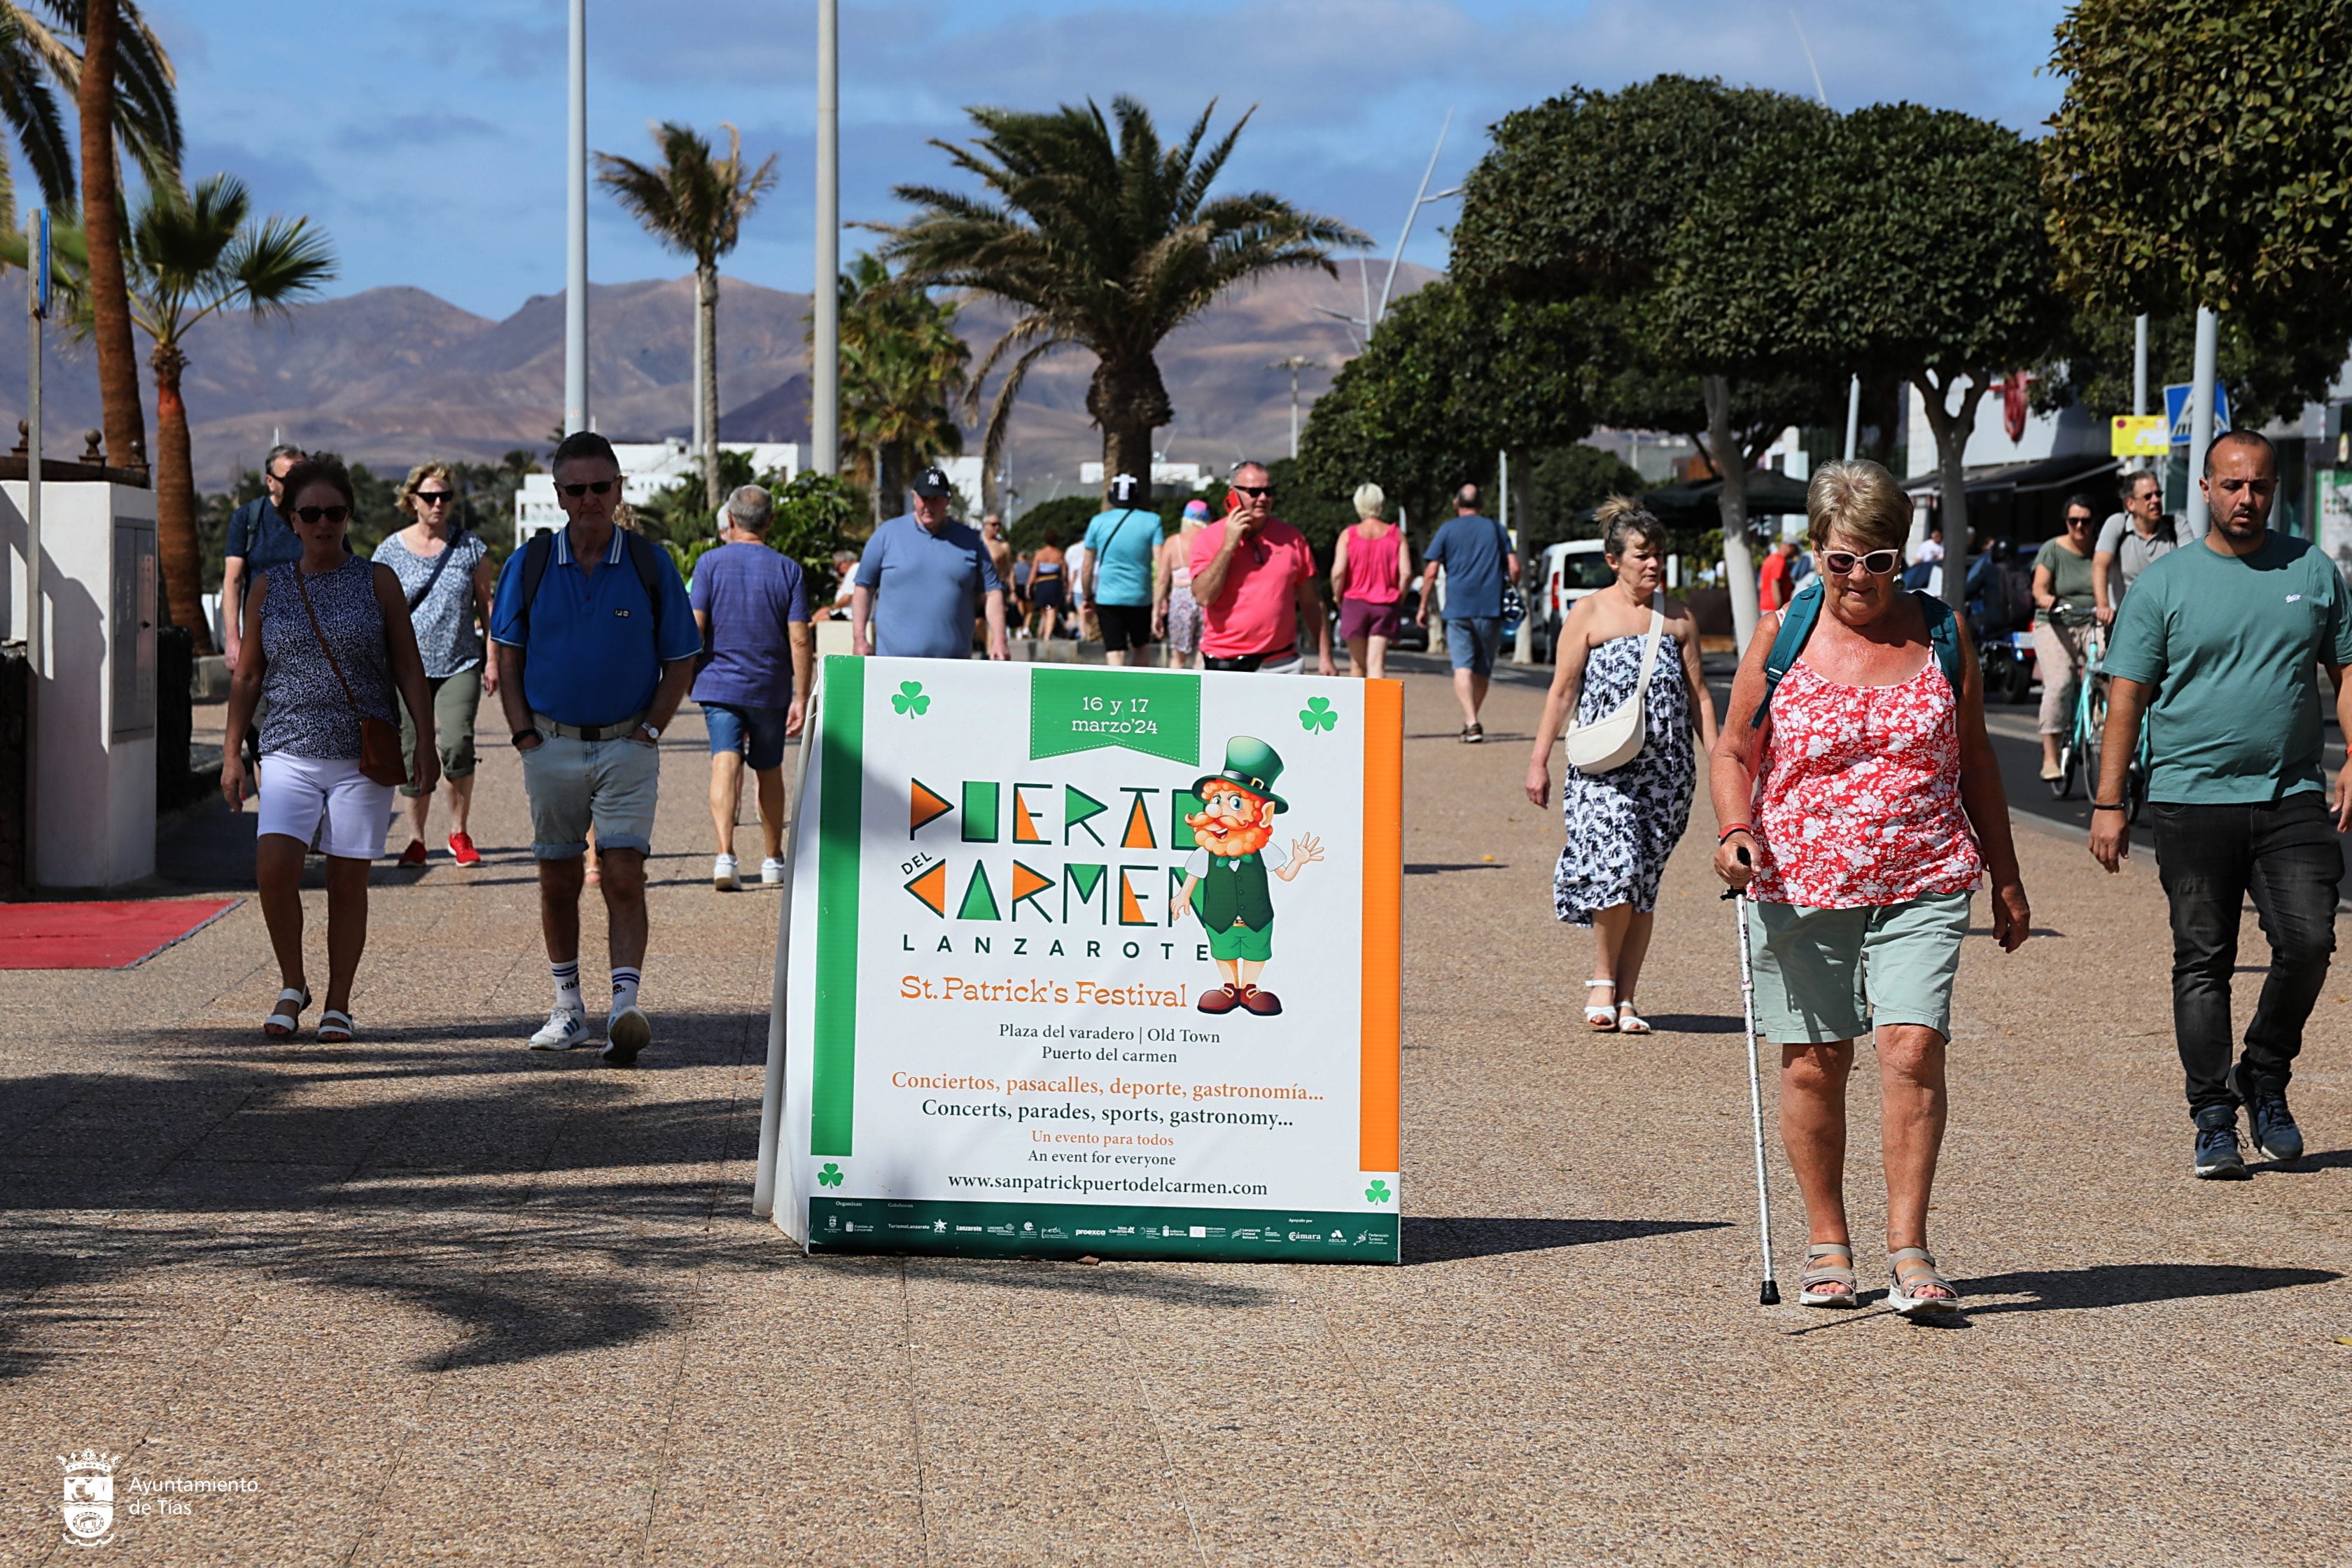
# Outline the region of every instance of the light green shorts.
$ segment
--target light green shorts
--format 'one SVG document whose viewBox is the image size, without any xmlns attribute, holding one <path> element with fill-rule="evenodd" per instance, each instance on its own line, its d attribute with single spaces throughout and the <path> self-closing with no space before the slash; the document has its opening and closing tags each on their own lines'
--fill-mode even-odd
<svg viewBox="0 0 2352 1568">
<path fill-rule="evenodd" d="M 1949 1039 L 1952 989 L 1964 938 L 1970 923 L 1971 893 L 1926 893 L 1902 904 L 1826 910 L 1767 902 L 1748 905 L 1757 1025 L 1768 1039 L 1780 1044 L 1822 1043 L 1864 1037 L 1875 1027 L 1906 1024 L 1926 1026 Z"/>
<path fill-rule="evenodd" d="M 1212 957 L 1220 962 L 1265 962 L 1270 959 L 1272 948 L 1272 921 L 1262 930 L 1254 930 L 1244 925 L 1236 925 L 1226 930 L 1209 931 Z"/>
</svg>

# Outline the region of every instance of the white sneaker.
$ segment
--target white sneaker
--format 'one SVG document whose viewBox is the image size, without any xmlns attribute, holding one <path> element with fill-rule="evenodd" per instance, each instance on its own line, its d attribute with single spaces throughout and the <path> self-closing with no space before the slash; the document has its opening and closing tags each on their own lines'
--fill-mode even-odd
<svg viewBox="0 0 2352 1568">
<path fill-rule="evenodd" d="M 581 1015 L 558 1008 L 552 1009 L 545 1024 L 530 1038 L 529 1048 L 537 1051 L 565 1051 L 588 1042 L 590 1034 Z"/>
<path fill-rule="evenodd" d="M 786 864 L 782 859 L 775 858 L 763 858 L 761 866 L 761 880 L 764 885 L 782 885 L 786 879 Z"/>
<path fill-rule="evenodd" d="M 610 1065 L 625 1066 L 633 1064 L 640 1051 L 651 1042 L 652 1033 L 649 1020 L 642 1010 L 633 1005 L 612 1013 L 608 1017 L 607 1044 L 600 1054 L 602 1059 Z"/>
<path fill-rule="evenodd" d="M 715 858 L 712 876 L 714 888 L 721 892 L 737 890 L 739 885 L 738 860 L 733 855 L 720 855 Z"/>
</svg>

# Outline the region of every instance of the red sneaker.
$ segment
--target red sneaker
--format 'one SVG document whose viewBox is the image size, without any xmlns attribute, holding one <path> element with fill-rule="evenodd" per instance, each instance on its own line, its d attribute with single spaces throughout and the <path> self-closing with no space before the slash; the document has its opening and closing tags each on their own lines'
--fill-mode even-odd
<svg viewBox="0 0 2352 1568">
<path fill-rule="evenodd" d="M 447 841 L 449 849 L 457 864 L 463 866 L 473 866 L 480 863 L 481 858 L 469 835 L 461 832 L 450 834 Z"/>
<path fill-rule="evenodd" d="M 417 868 L 426 865 L 428 852 L 425 844 L 420 839 L 412 839 L 398 859 L 396 865 L 402 868 Z"/>
</svg>

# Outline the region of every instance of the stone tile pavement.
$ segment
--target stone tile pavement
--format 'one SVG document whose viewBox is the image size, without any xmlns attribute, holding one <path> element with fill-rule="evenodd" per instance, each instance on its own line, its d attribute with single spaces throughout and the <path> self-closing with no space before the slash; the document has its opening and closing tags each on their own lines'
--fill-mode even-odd
<svg viewBox="0 0 2352 1568">
<path fill-rule="evenodd" d="M 2015 957 L 1970 942 L 1936 1245 L 1974 1308 L 1964 1329 L 1756 1307 L 1747 1112 L 1730 918 L 1709 887 L 1706 806 L 1670 874 L 1643 1002 L 1661 1030 L 1648 1040 L 1586 1036 L 1577 1016 L 1588 942 L 1549 914 L 1558 823 L 1518 795 L 1537 695 L 1498 686 L 1485 748 L 1460 747 L 1441 682 L 1414 675 L 1408 693 L 1405 1265 L 1402 1268 L 807 1259 L 748 1212 L 776 898 L 710 891 L 699 724 L 667 742 L 646 997 L 659 1033 L 638 1071 L 519 1048 L 546 1003 L 516 768 L 487 747 L 475 871 L 380 872 L 352 1047 L 264 1044 L 256 1026 L 276 986 L 252 903 L 132 972 L 0 976 L 0 1563 L 65 1563 L 58 1456 L 89 1447 L 121 1455 L 112 1562 L 205 1564 L 941 1563 L 2171 1563 L 2351 1561 L 2352 1205 L 2352 973 L 2328 989 L 2296 1089 L 2315 1157 L 2239 1185 L 2195 1184 L 2169 1040 L 2162 900 L 2147 865 L 2109 881 L 2066 839 L 2021 833 L 2041 936 Z M 215 812 L 178 826 L 169 863 L 198 885 L 234 879 L 251 827 Z M 1800 1211 L 1774 1153 L 1783 1270 L 1796 1268 Z M 1858 1235 L 1880 1218 L 1866 1152 L 1854 1172 Z M 251 1483 L 231 1492 L 134 1493 L 172 1480 Z M 1874 1105 L 1859 1095 L 1856 1149 L 1874 1141 Z"/>
</svg>

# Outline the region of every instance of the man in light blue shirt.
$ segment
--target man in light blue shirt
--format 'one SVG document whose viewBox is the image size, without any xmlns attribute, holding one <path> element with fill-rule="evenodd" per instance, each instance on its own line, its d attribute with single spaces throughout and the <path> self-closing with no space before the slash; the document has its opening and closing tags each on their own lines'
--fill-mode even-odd
<svg viewBox="0 0 2352 1568">
<path fill-rule="evenodd" d="M 975 622 L 984 611 L 989 658 L 1009 658 L 1003 587 L 986 544 L 973 529 L 948 518 L 948 502 L 954 489 L 942 469 L 928 466 L 913 482 L 913 510 L 881 524 L 868 542 L 855 574 L 851 617 L 854 653 L 862 656 L 970 658 Z"/>
<path fill-rule="evenodd" d="M 1091 519 L 1085 536 L 1084 599 L 1094 604 L 1108 665 L 1125 666 L 1132 656 L 1140 664 L 1151 640 L 1153 564 L 1163 538 L 1160 514 L 1133 505 L 1140 486 L 1132 476 L 1121 474 L 1111 484 L 1112 507 Z"/>
</svg>

